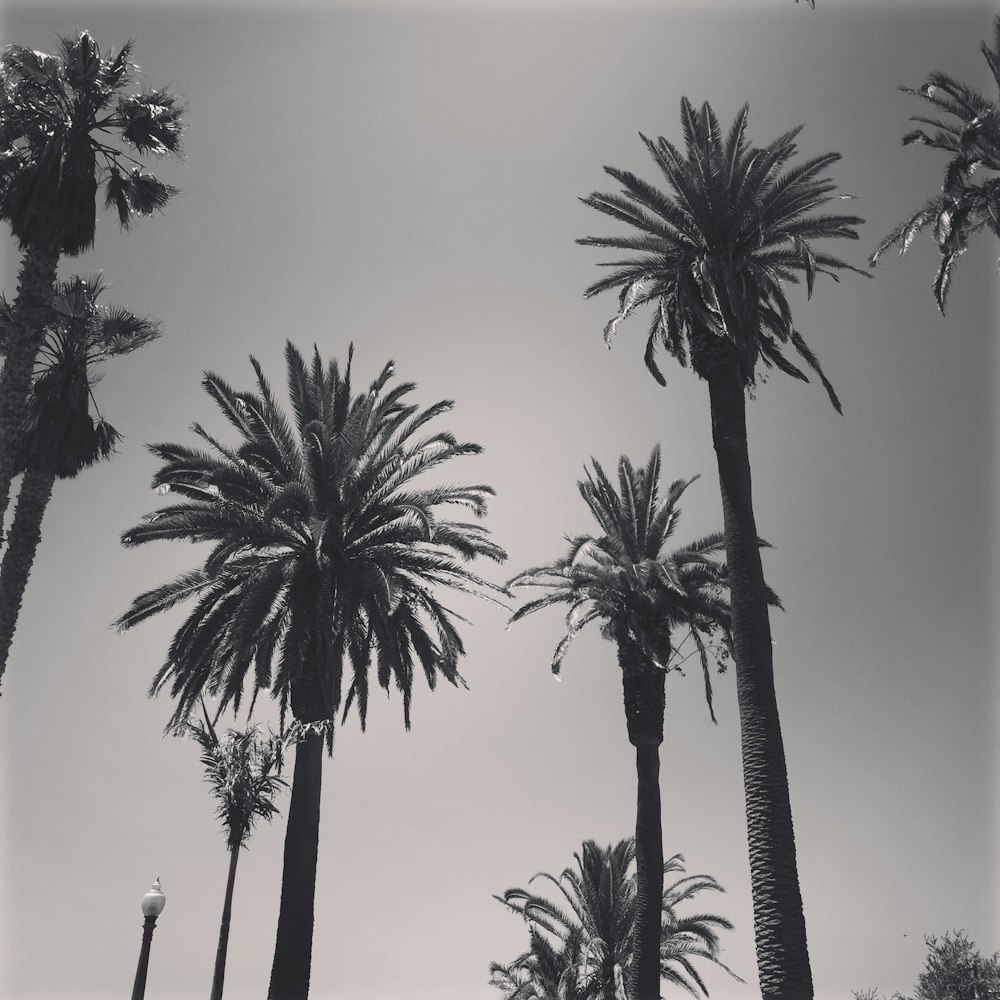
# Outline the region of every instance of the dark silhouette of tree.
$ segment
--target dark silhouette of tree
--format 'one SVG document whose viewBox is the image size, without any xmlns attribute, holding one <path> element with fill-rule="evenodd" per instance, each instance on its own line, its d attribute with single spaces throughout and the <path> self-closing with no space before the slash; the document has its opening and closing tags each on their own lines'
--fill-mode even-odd
<svg viewBox="0 0 1000 1000">
<path fill-rule="evenodd" d="M 543 872 L 532 878 L 548 881 L 559 892 L 555 899 L 522 888 L 509 889 L 496 898 L 528 924 L 529 949 L 509 964 L 491 963 L 491 984 L 503 992 L 505 1000 L 627 1000 L 626 987 L 633 961 L 634 929 L 637 893 L 635 873 L 631 871 L 636 854 L 632 837 L 604 849 L 589 839 L 574 857 L 576 866 L 566 868 L 558 878 Z M 716 880 L 706 875 L 684 876 L 683 856 L 675 853 L 663 866 L 663 875 L 681 875 L 663 888 L 658 941 L 659 974 L 661 983 L 684 990 L 696 997 L 710 995 L 699 971 L 699 964 L 716 965 L 743 982 L 721 962 L 719 931 L 733 929 L 725 917 L 699 912 L 684 916 L 678 909 L 702 891 L 724 891 Z"/>
<path fill-rule="evenodd" d="M 840 403 L 814 355 L 794 325 L 783 284 L 803 278 L 811 295 L 817 276 L 847 270 L 866 274 L 813 245 L 823 238 L 857 238 L 858 216 L 817 211 L 839 197 L 823 170 L 841 158 L 832 152 L 792 165 L 799 126 L 763 148 L 748 143 L 748 106 L 740 111 L 725 137 L 708 102 L 697 111 L 685 97 L 680 104 L 685 151 L 664 138 L 642 139 L 669 187 L 665 192 L 628 171 L 606 166 L 605 171 L 623 187 L 619 193 L 592 193 L 583 203 L 632 229 L 627 235 L 583 238 L 581 244 L 624 251 L 629 256 L 608 263 L 611 272 L 585 290 L 588 297 L 618 288 L 620 312 L 604 329 L 609 346 L 620 322 L 643 305 L 653 306 L 644 360 L 653 377 L 666 384 L 654 357 L 660 347 L 707 382 L 723 509 L 739 706 L 758 964 L 764 1000 L 811 1000 L 813 991 L 797 866 L 785 757 L 774 686 L 767 592 L 763 576 L 753 507 L 744 396 L 768 368 L 806 381 L 806 373 L 783 354 L 790 346 L 821 381 L 839 412 Z"/>
<path fill-rule="evenodd" d="M 928 937 L 924 939 L 928 949 L 924 969 L 919 975 L 912 999 L 895 992 L 891 1000 L 997 1000 L 1000 996 L 1000 952 L 984 958 L 963 930 L 945 934 L 944 938 Z M 877 990 L 854 991 L 855 1000 L 883 1000 Z"/>
<path fill-rule="evenodd" d="M 194 738 L 201 750 L 201 761 L 210 792 L 217 805 L 217 817 L 221 822 L 230 858 L 210 1000 L 222 1000 L 236 873 L 240 850 L 246 846 L 258 819 L 270 820 L 279 812 L 275 800 L 287 783 L 278 773 L 282 759 L 282 740 L 273 736 L 264 737 L 257 725 L 241 730 L 230 729 L 220 738 L 203 702 L 204 721 L 187 725 L 182 731 Z"/>
<path fill-rule="evenodd" d="M 708 663 L 711 648 L 727 658 L 731 646 L 726 566 L 713 558 L 724 545 L 723 535 L 714 534 L 670 552 L 667 546 L 679 518 L 678 500 L 693 480 L 676 480 L 664 496 L 659 493 L 660 453 L 656 447 L 644 467 L 636 469 L 624 455 L 619 461 L 617 489 L 596 460 L 579 489 L 600 529 L 600 534 L 574 536 L 565 557 L 517 575 L 508 586 L 540 588 L 546 593 L 517 610 L 511 621 L 552 605 L 569 605 L 566 634 L 556 649 L 551 668 L 557 675 L 570 641 L 587 622 L 599 621 L 603 636 L 616 644 L 621 672 L 628 738 L 636 750 L 637 800 L 635 835 L 636 873 L 635 930 L 631 947 L 629 994 L 633 1000 L 659 998 L 660 907 L 663 861 L 659 775 L 659 746 L 663 741 L 666 673 L 677 664 L 679 645 L 674 643 L 674 631 L 685 630 L 700 657 L 710 713 L 713 700 Z"/>
<path fill-rule="evenodd" d="M 414 480 L 452 459 L 480 453 L 480 445 L 460 442 L 447 431 L 425 431 L 426 425 L 452 408 L 450 400 L 423 409 L 407 400 L 414 383 L 392 383 L 392 362 L 360 393 L 353 388 L 351 353 L 343 370 L 336 361 L 324 366 L 317 349 L 309 364 L 290 343 L 285 349 L 292 420 L 288 420 L 255 358 L 256 388 L 239 392 L 212 373 L 202 383 L 238 436 L 237 444 L 227 445 L 196 424 L 191 428 L 204 445 L 157 444 L 150 447 L 162 463 L 153 484 L 178 498 L 122 535 L 127 547 L 165 539 L 211 543 L 213 551 L 202 565 L 136 598 L 117 624 L 123 630 L 187 600 L 195 605 L 177 632 L 151 691 L 167 687 L 177 702 L 172 724 L 184 723 L 203 694 L 219 697 L 220 710 L 238 710 L 245 683 L 256 693 L 267 690 L 295 720 L 288 733 L 296 747 L 285 843 L 280 910 L 269 992 L 270 1000 L 305 1000 L 309 985 L 319 830 L 323 744 L 332 753 L 335 715 L 356 706 L 364 729 L 372 665 L 381 688 L 395 687 L 402 695 L 404 724 L 408 730 L 415 673 L 420 670 L 433 690 L 439 676 L 459 685 L 458 661 L 464 652 L 454 613 L 439 601 L 438 589 L 488 596 L 493 587 L 468 568 L 478 556 L 503 561 L 505 553 L 479 524 L 451 520 L 448 511 L 460 506 L 483 518 L 492 489 L 484 485 L 421 485 Z"/>
<path fill-rule="evenodd" d="M 42 521 L 57 479 L 68 479 L 97 462 L 112 457 L 119 434 L 98 412 L 93 392 L 100 377 L 99 366 L 108 359 L 131 353 L 160 335 L 159 325 L 120 306 L 105 307 L 96 301 L 106 288 L 100 275 L 59 282 L 50 306 L 43 344 L 37 358 L 26 423 L 14 469 L 23 475 L 0 569 L 0 680 L 5 672 L 23 598 L 41 536 Z M 13 307 L 0 295 L 0 350 L 5 355 L 13 333 Z"/>
<path fill-rule="evenodd" d="M 918 89 L 900 87 L 902 91 L 922 99 L 932 105 L 935 117 L 911 116 L 911 120 L 931 128 L 916 128 L 902 137 L 903 145 L 919 144 L 950 153 L 941 190 L 885 238 L 870 258 L 873 267 L 885 251 L 895 246 L 903 256 L 919 232 L 930 226 L 941 259 L 933 285 L 933 294 L 939 310 L 944 313 L 953 270 L 959 258 L 968 248 L 970 238 L 984 229 L 1000 237 L 1000 141 L 1000 15 L 994 19 L 992 44 L 982 41 L 980 48 L 998 88 L 998 99 L 989 99 L 973 88 L 941 72 L 930 72 L 927 82 Z"/>
<path fill-rule="evenodd" d="M 135 217 L 161 210 L 176 191 L 144 168 L 143 158 L 181 154 L 182 108 L 177 96 L 165 89 L 134 89 L 138 69 L 131 61 L 133 41 L 104 57 L 89 31 L 82 31 L 72 37 L 60 37 L 59 52 L 51 54 L 9 44 L 0 55 L 0 218 L 7 222 L 22 251 L 17 294 L 13 304 L 11 337 L 0 381 L 0 517 L 6 509 L 27 411 L 34 364 L 44 338 L 60 255 L 75 256 L 94 245 L 98 189 L 104 187 L 106 208 L 115 208 L 122 229 L 128 229 Z"/>
</svg>

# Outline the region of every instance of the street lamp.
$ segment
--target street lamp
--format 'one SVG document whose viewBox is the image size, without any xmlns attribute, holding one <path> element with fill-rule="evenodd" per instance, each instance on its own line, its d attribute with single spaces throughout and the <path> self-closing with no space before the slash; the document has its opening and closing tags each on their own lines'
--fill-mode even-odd
<svg viewBox="0 0 1000 1000">
<path fill-rule="evenodd" d="M 163 893 L 159 877 L 157 877 L 152 887 L 143 897 L 141 906 L 144 917 L 144 928 L 139 960 L 131 1000 L 143 1000 L 145 989 L 151 942 L 156 919 L 163 909 L 165 904 L 165 897 Z"/>
</svg>

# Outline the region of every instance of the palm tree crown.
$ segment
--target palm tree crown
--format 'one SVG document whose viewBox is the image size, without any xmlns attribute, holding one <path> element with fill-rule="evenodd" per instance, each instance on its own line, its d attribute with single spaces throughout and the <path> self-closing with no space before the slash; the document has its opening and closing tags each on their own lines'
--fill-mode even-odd
<svg viewBox="0 0 1000 1000">
<path fill-rule="evenodd" d="M 95 369 L 108 358 L 132 352 L 160 335 L 158 325 L 123 308 L 100 306 L 97 301 L 105 287 L 99 275 L 84 279 L 78 276 L 57 284 L 55 295 L 45 308 L 44 339 L 36 363 L 22 434 L 12 472 L 24 473 L 0 569 L 0 679 L 4 674 L 23 598 L 40 539 L 42 521 L 56 479 L 72 478 L 89 465 L 112 456 L 119 434 L 98 412 L 93 389 L 100 377 Z M 0 294 L 0 354 L 8 358 L 15 335 L 14 307 Z"/>
<path fill-rule="evenodd" d="M 48 471 L 61 478 L 72 478 L 83 469 L 111 455 L 121 435 L 99 414 L 94 397 L 94 387 L 101 377 L 95 369 L 106 360 L 130 353 L 161 336 L 159 324 L 119 306 L 104 306 L 97 301 L 107 287 L 100 274 L 58 282 L 49 309 L 50 318 L 35 366 L 35 375 L 29 399 L 30 407 L 15 468 Z M 6 355 L 14 323 L 13 306 L 0 294 L 0 353 Z"/>
<path fill-rule="evenodd" d="M 932 71 L 924 85 L 917 89 L 900 87 L 903 92 L 923 99 L 933 106 L 935 115 L 943 113 L 947 118 L 913 116 L 909 119 L 931 127 L 932 132 L 918 127 L 902 137 L 903 145 L 920 144 L 951 153 L 941 191 L 884 239 L 869 260 L 872 267 L 886 250 L 897 245 L 902 256 L 919 232 L 930 225 L 941 257 L 933 288 L 935 300 L 943 315 L 954 265 L 968 247 L 969 238 L 985 228 L 1000 238 L 1000 176 L 993 172 L 974 184 L 972 175 L 981 167 L 992 172 L 1000 171 L 1000 98 L 991 100 L 974 89 L 944 73 Z M 1000 15 L 994 19 L 992 45 L 983 40 L 980 48 L 1000 92 Z"/>
<path fill-rule="evenodd" d="M 521 606 L 512 617 L 513 622 L 550 605 L 569 604 L 565 633 L 553 654 L 552 669 L 557 676 L 571 640 L 588 622 L 599 621 L 604 638 L 635 645 L 651 665 L 664 671 L 677 666 L 671 634 L 679 627 L 687 627 L 703 668 L 709 708 L 712 712 L 712 691 L 709 670 L 710 648 L 724 665 L 731 646 L 726 564 L 713 558 L 724 548 L 724 535 L 716 533 L 669 552 L 667 546 L 679 519 L 678 500 L 694 479 L 673 481 L 664 497 L 659 493 L 660 453 L 658 446 L 653 449 L 645 466 L 636 469 L 625 455 L 619 460 L 617 489 L 597 461 L 577 487 L 601 529 L 601 534 L 573 536 L 567 554 L 551 563 L 524 571 L 510 581 L 509 587 L 539 587 L 547 593 Z"/>
<path fill-rule="evenodd" d="M 51 54 L 9 44 L 0 56 L 0 218 L 7 220 L 23 248 L 36 243 L 60 253 L 78 254 L 94 242 L 97 189 L 104 184 L 106 208 L 116 208 L 122 228 L 127 229 L 134 214 L 147 215 L 163 207 L 176 190 L 144 169 L 141 157 L 181 153 L 183 109 L 176 95 L 165 89 L 123 92 L 135 79 L 138 68 L 130 61 L 133 41 L 104 56 L 87 30 L 72 37 L 60 37 L 59 52 Z"/>
<path fill-rule="evenodd" d="M 180 497 L 122 536 L 127 547 L 165 538 L 212 543 L 213 549 L 203 565 L 137 598 L 117 624 L 124 630 L 185 600 L 195 599 L 195 606 L 175 636 L 152 690 L 168 682 L 178 702 L 173 722 L 183 721 L 203 691 L 219 696 L 221 707 L 238 707 L 248 674 L 255 692 L 268 689 L 302 723 L 330 723 L 342 704 L 341 682 L 346 659 L 352 674 L 343 707 L 345 715 L 355 700 L 364 727 L 368 698 L 368 669 L 375 657 L 378 684 L 387 690 L 392 681 L 402 693 L 405 725 L 409 727 L 413 669 L 421 668 L 432 688 L 438 675 L 459 684 L 458 661 L 464 650 L 452 613 L 433 595 L 433 585 L 484 595 L 492 588 L 465 565 L 479 555 L 500 561 L 506 555 L 478 524 L 448 520 L 440 508 L 463 505 L 481 518 L 493 489 L 484 485 L 416 486 L 412 480 L 449 459 L 482 451 L 444 431 L 422 434 L 424 425 L 453 407 L 448 400 L 423 409 L 406 401 L 413 383 L 391 384 L 391 361 L 365 391 L 354 392 L 350 356 L 343 371 L 335 360 L 325 367 L 317 351 L 309 365 L 290 343 L 286 355 L 293 422 L 288 422 L 255 358 L 256 391 L 241 393 L 210 373 L 202 384 L 240 436 L 235 447 L 221 443 L 196 423 L 192 428 L 208 449 L 172 444 L 152 445 L 151 450 L 162 462 L 153 485 Z"/>
<path fill-rule="evenodd" d="M 229 851 L 234 851 L 244 847 L 258 819 L 270 820 L 279 811 L 274 799 L 288 783 L 278 775 L 282 757 L 280 740 L 275 737 L 263 738 L 258 727 L 254 726 L 241 731 L 230 729 L 220 738 L 206 711 L 204 722 L 189 724 L 185 730 L 199 744 L 205 777 L 217 806 L 217 815 L 222 825 Z"/>
<path fill-rule="evenodd" d="M 530 937 L 528 950 L 508 965 L 491 963 L 491 983 L 503 992 L 506 1000 L 626 1000 L 625 986 L 632 957 L 636 894 L 634 869 L 635 851 L 633 838 L 628 838 L 604 849 L 589 839 L 574 857 L 577 866 L 566 868 L 558 878 L 543 872 L 533 878 L 549 881 L 558 891 L 557 902 L 527 889 L 514 888 L 495 898 L 527 922 Z M 675 853 L 663 866 L 664 875 L 681 874 L 679 879 L 663 886 L 659 964 L 662 981 L 697 996 L 709 994 L 695 962 L 701 960 L 721 967 L 738 979 L 720 960 L 719 929 L 732 930 L 732 924 L 724 917 L 703 913 L 687 916 L 678 912 L 684 903 L 702 891 L 725 891 L 710 875 L 684 876 L 683 856 Z"/>
<path fill-rule="evenodd" d="M 684 153 L 664 137 L 642 139 L 670 187 L 666 193 L 629 171 L 607 166 L 604 171 L 623 186 L 621 193 L 592 193 L 583 203 L 639 231 L 633 235 L 580 238 L 580 244 L 627 251 L 635 255 L 605 264 L 612 272 L 586 289 L 586 297 L 620 288 L 620 309 L 603 331 L 609 347 L 620 322 L 644 303 L 655 304 L 644 357 L 649 370 L 661 385 L 666 382 L 655 361 L 656 350 L 662 347 L 684 367 L 690 362 L 698 376 L 706 377 L 729 352 L 721 350 L 724 343 L 735 353 L 745 385 L 755 384 L 758 362 L 804 381 L 808 376 L 783 354 L 789 343 L 821 380 L 837 410 L 841 407 L 815 356 L 794 326 L 782 282 L 804 278 L 810 295 L 818 273 L 834 277 L 843 269 L 865 273 L 813 245 L 818 238 L 857 238 L 858 216 L 835 213 L 811 214 L 830 201 L 850 197 L 836 194 L 833 181 L 820 175 L 841 156 L 828 152 L 785 169 L 797 150 L 795 140 L 801 125 L 761 149 L 750 145 L 747 138 L 749 107 L 744 105 L 724 139 L 715 114 L 707 102 L 697 111 L 682 97 L 681 116 L 685 142 Z"/>
</svg>

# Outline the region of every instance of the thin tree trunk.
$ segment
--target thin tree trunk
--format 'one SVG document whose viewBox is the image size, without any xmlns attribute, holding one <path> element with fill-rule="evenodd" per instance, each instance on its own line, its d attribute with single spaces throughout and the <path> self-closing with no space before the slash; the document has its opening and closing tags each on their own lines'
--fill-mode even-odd
<svg viewBox="0 0 1000 1000">
<path fill-rule="evenodd" d="M 28 471 L 24 475 L 18 496 L 14 518 L 0 568 L 0 682 L 5 671 L 27 583 L 41 536 L 41 523 L 53 489 L 55 475 L 47 472 Z"/>
<path fill-rule="evenodd" d="M 766 593 L 752 504 L 750 467 L 747 446 L 744 386 L 734 359 L 716 366 L 708 375 L 714 445 L 716 450 L 724 516 L 739 711 L 757 956 L 762 1000 L 813 1000 L 813 988 L 798 875 L 786 767 L 774 686 L 771 638 Z"/>
<path fill-rule="evenodd" d="M 0 380 L 0 520 L 6 511 L 19 448 L 28 407 L 28 396 L 36 357 L 44 339 L 44 330 L 49 318 L 49 304 L 55 283 L 59 254 L 46 248 L 29 246 L 23 257 L 20 271 L 17 296 L 13 305 L 13 327 Z"/>
<path fill-rule="evenodd" d="M 314 903 L 318 850 L 322 769 L 323 737 L 312 732 L 297 743 L 284 849 L 281 896 L 275 950 L 267 1000 L 306 1000 L 309 988 L 314 917 Z"/>
<path fill-rule="evenodd" d="M 663 858 L 659 777 L 659 747 L 655 744 L 636 746 L 637 800 L 635 839 L 636 847 L 636 902 L 630 992 L 632 1000 L 660 1000 L 660 945 L 662 924 Z"/>
<path fill-rule="evenodd" d="M 663 856 L 659 778 L 659 746 L 663 738 L 666 672 L 652 666 L 631 642 L 619 640 L 619 661 L 622 668 L 624 702 L 630 742 L 636 747 L 637 797 L 635 839 L 636 873 L 636 901 L 632 943 L 632 955 L 627 989 L 630 1000 L 660 1000 L 660 945 L 662 922 Z"/>
<path fill-rule="evenodd" d="M 234 890 L 237 866 L 241 847 L 238 845 L 230 849 L 230 859 L 222 918 L 211 991 L 211 1000 L 221 1000 L 223 991 Z"/>
</svg>

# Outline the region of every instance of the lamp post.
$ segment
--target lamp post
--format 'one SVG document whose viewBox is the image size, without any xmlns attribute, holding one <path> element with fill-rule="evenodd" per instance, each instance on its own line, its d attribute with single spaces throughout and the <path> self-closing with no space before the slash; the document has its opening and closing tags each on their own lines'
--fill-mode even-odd
<svg viewBox="0 0 1000 1000">
<path fill-rule="evenodd" d="M 144 917 L 143 935 L 139 960 L 131 1000 L 143 1000 L 144 996 L 151 942 L 157 916 L 161 913 L 165 904 L 165 897 L 163 893 L 159 877 L 157 877 L 152 887 L 143 897 L 141 906 Z"/>
</svg>

